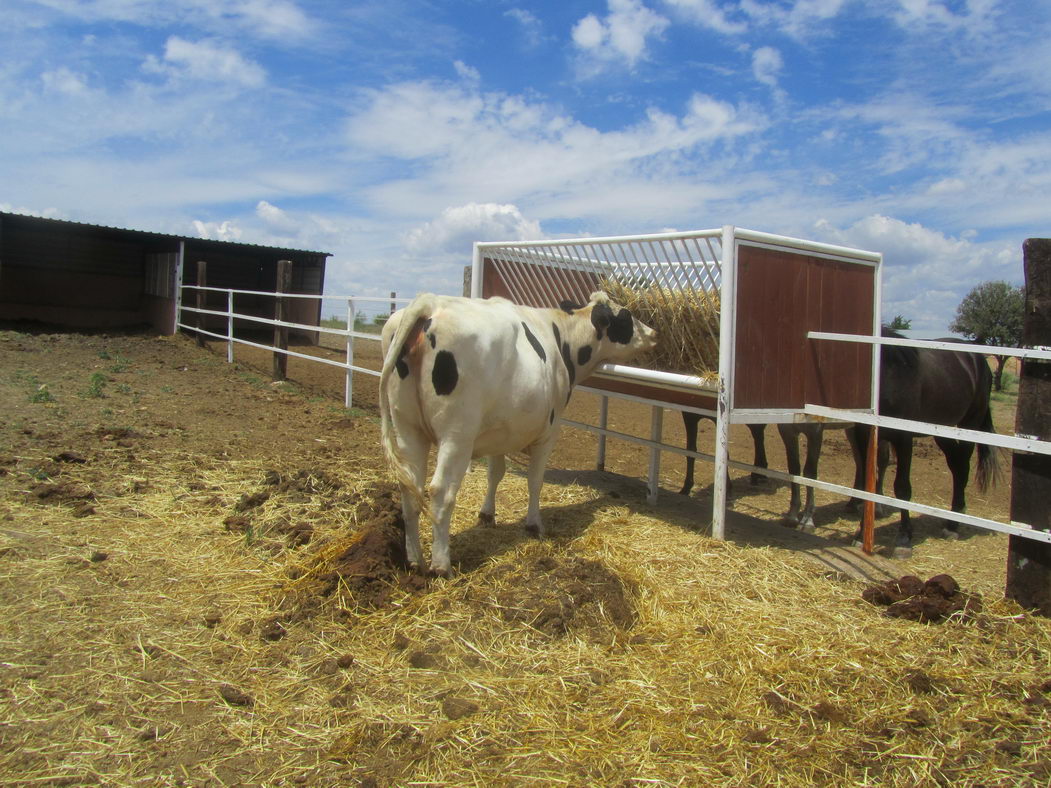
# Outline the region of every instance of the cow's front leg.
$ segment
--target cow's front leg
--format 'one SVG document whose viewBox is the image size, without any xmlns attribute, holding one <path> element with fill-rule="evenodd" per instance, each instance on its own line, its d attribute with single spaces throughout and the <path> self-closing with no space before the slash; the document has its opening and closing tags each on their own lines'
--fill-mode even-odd
<svg viewBox="0 0 1051 788">
<path fill-rule="evenodd" d="M 557 435 L 553 435 L 543 443 L 534 446 L 530 451 L 530 460 L 528 470 L 528 508 L 525 526 L 525 530 L 530 534 L 539 538 L 544 536 L 544 530 L 540 515 L 539 499 L 544 477 L 547 461 L 554 446 Z"/>
<path fill-rule="evenodd" d="M 451 441 L 439 446 L 434 474 L 430 486 L 432 515 L 434 520 L 433 525 L 433 538 L 431 552 L 431 572 L 448 577 L 451 567 L 449 548 L 449 533 L 452 514 L 454 509 L 456 496 L 471 462 L 471 446 L 462 447 Z"/>
<path fill-rule="evenodd" d="M 491 526 L 495 525 L 496 490 L 505 473 L 506 467 L 505 456 L 501 455 L 492 455 L 487 458 L 488 472 L 487 476 L 488 482 L 487 493 L 479 513 L 478 524 L 484 526 Z"/>
</svg>

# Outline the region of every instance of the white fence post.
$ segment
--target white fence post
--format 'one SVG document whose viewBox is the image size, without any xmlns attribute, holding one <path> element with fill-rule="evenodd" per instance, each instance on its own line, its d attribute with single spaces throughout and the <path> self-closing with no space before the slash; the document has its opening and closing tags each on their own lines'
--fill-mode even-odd
<svg viewBox="0 0 1051 788">
<path fill-rule="evenodd" d="M 354 338 L 350 332 L 354 331 L 355 323 L 355 312 L 353 299 L 347 299 L 347 326 L 348 334 L 346 338 L 346 363 L 347 365 L 345 383 L 345 408 L 350 409 L 352 405 L 353 381 L 353 372 L 351 368 L 354 359 L 353 352 L 353 344 Z"/>
<path fill-rule="evenodd" d="M 650 454 L 648 489 L 648 502 L 652 505 L 657 504 L 659 487 L 660 449 L 656 447 L 651 447 Z M 660 443 L 662 436 L 663 408 L 655 405 L 652 409 L 651 418 L 651 442 Z"/>
<path fill-rule="evenodd" d="M 228 324 L 227 341 L 228 346 L 227 351 L 227 359 L 228 363 L 232 363 L 234 359 L 234 308 L 233 310 L 234 293 L 230 289 L 227 293 L 227 320 Z"/>
<path fill-rule="evenodd" d="M 599 433 L 596 465 L 597 470 L 604 471 L 606 458 L 606 435 L 604 431 L 607 430 L 609 397 L 603 394 L 600 399 L 599 420 L 599 426 L 603 432 Z"/>
</svg>

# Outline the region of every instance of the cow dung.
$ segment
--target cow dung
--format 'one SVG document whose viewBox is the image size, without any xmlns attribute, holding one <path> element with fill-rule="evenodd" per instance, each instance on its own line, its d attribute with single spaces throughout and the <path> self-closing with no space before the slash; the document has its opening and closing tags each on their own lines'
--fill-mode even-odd
<svg viewBox="0 0 1051 788">
<path fill-rule="evenodd" d="M 954 578 L 946 574 L 937 574 L 924 582 L 917 577 L 909 575 L 865 588 L 861 597 L 874 605 L 887 606 L 884 615 L 894 618 L 902 618 L 927 623 L 937 623 L 957 613 L 972 615 L 981 611 L 981 597 L 963 592 Z"/>
</svg>

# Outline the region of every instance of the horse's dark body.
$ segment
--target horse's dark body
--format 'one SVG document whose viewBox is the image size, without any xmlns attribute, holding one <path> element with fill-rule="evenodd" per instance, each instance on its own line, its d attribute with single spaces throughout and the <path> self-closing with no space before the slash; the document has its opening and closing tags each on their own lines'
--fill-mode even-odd
<svg viewBox="0 0 1051 788">
<path fill-rule="evenodd" d="M 937 350 L 888 345 L 881 349 L 881 363 L 879 410 L 880 415 L 989 432 L 994 432 L 990 403 L 992 376 L 985 357 L 976 353 Z M 883 428 L 879 430 L 878 473 L 877 491 L 881 491 L 889 457 L 889 448 L 893 447 L 897 460 L 894 485 L 895 498 L 911 500 L 912 492 L 910 474 L 914 433 Z M 936 437 L 935 441 L 944 455 L 953 480 L 952 511 L 962 512 L 966 510 L 965 491 L 975 444 L 957 439 Z M 985 490 L 998 474 L 998 453 L 990 446 L 979 444 L 975 480 L 979 490 Z M 902 509 L 896 545 L 897 550 L 910 550 L 913 534 L 909 512 Z M 861 456 L 865 455 L 869 429 L 860 425 L 854 428 L 853 439 Z M 856 464 L 855 487 L 860 489 L 863 479 L 863 462 Z M 957 523 L 948 522 L 944 535 L 954 537 L 957 532 Z M 884 329 L 883 337 L 901 337 L 897 333 Z"/>
<path fill-rule="evenodd" d="M 881 415 L 990 432 L 994 432 L 989 399 L 992 377 L 985 357 L 975 353 L 924 349 L 887 345 L 881 351 L 879 411 Z M 896 498 L 911 500 L 911 465 L 913 433 L 881 428 L 878 456 L 878 491 L 882 491 L 883 480 L 889 461 L 889 450 L 893 447 L 897 460 L 894 489 Z M 785 445 L 788 470 L 793 476 L 800 473 L 799 435 L 807 436 L 807 454 L 803 475 L 816 479 L 824 425 L 817 423 L 779 424 L 779 432 Z M 975 443 L 940 437 L 934 439 L 944 455 L 953 480 L 952 511 L 965 512 L 965 492 Z M 799 486 L 793 483 L 787 521 L 806 530 L 813 530 L 814 492 L 812 486 L 807 488 L 806 504 L 801 510 Z M 864 484 L 864 459 L 869 433 L 868 426 L 858 425 L 847 430 L 855 457 L 855 488 L 862 489 Z M 976 484 L 983 491 L 997 474 L 997 452 L 987 445 L 979 445 Z M 903 509 L 896 542 L 898 552 L 911 549 L 913 531 L 908 511 Z M 749 425 L 755 446 L 755 466 L 767 468 L 763 425 Z M 696 450 L 698 415 L 683 413 L 688 448 Z M 681 493 L 688 494 L 693 484 L 693 458 L 687 458 L 687 478 Z M 946 523 L 946 536 L 955 536 L 958 526 L 954 523 Z M 884 328 L 882 336 L 900 338 L 900 334 Z"/>
<path fill-rule="evenodd" d="M 697 444 L 698 426 L 701 418 L 715 421 L 714 417 L 706 416 L 690 412 L 682 411 L 686 440 L 686 448 L 690 451 L 697 451 Z M 754 447 L 755 451 L 753 465 L 762 468 L 768 468 L 765 450 L 765 441 L 763 433 L 764 425 L 760 424 L 748 425 L 753 438 Z M 694 484 L 694 472 L 696 458 L 687 455 L 684 485 L 680 491 L 681 495 L 688 495 Z M 752 473 L 751 478 L 753 484 L 761 482 L 766 478 L 761 475 Z"/>
</svg>

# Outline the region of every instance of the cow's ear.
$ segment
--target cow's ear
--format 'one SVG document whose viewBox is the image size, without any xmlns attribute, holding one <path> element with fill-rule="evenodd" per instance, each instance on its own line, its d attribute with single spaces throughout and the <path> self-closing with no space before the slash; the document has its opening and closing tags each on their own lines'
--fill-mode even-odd
<svg viewBox="0 0 1051 788">
<path fill-rule="evenodd" d="M 612 310 L 607 303 L 596 303 L 592 308 L 591 313 L 591 321 L 596 331 L 597 338 L 601 340 L 612 321 L 614 317 Z"/>
<path fill-rule="evenodd" d="M 569 300 L 563 300 L 559 305 L 560 309 L 568 314 L 572 314 L 576 311 L 583 308 L 583 305 L 581 305 Z"/>
</svg>

